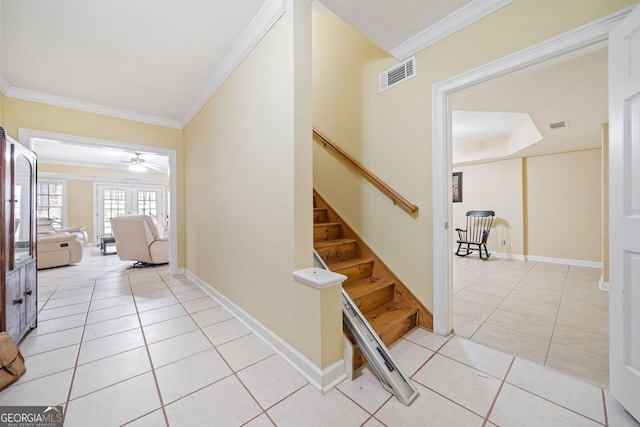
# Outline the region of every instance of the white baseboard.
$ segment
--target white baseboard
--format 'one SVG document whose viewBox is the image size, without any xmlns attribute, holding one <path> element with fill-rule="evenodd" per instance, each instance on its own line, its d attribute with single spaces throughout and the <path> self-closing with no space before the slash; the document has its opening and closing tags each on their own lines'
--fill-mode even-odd
<svg viewBox="0 0 640 427">
<path fill-rule="evenodd" d="M 508 253 L 504 253 L 495 251 L 489 251 L 491 257 L 521 261 L 532 261 L 575 266 L 595 268 L 603 268 L 602 262 L 580 260 L 549 257 Z M 454 252 L 455 254 L 456 248 L 455 247 Z"/>
<path fill-rule="evenodd" d="M 508 259 L 520 261 L 525 261 L 526 259 L 524 255 L 520 254 L 516 254 L 497 252 L 490 252 L 492 257 L 493 256 L 502 259 Z"/>
<path fill-rule="evenodd" d="M 602 262 L 580 260 L 559 258 L 537 256 L 531 255 L 527 255 L 525 259 L 532 261 L 549 263 L 567 265 L 584 267 L 597 268 L 602 268 Z"/>
<path fill-rule="evenodd" d="M 489 251 L 491 257 L 503 259 L 509 259 L 521 261 L 525 261 L 526 259 L 524 255 L 520 254 L 516 254 L 506 253 L 494 251 Z M 456 253 L 457 247 L 454 247 L 453 250 L 454 254 Z M 477 250 L 476 252 L 476 257 L 478 257 Z"/>
<path fill-rule="evenodd" d="M 599 288 L 600 290 L 609 292 L 610 290 L 610 283 L 608 282 L 603 281 L 603 277 L 601 277 L 599 281 Z"/>
<path fill-rule="evenodd" d="M 240 321 L 270 346 L 314 387 L 324 394 L 346 379 L 344 358 L 339 360 L 324 369 L 318 367 L 305 356 L 226 297 L 192 272 L 186 268 L 184 274 L 204 291 L 217 301 L 221 305 L 231 312 Z"/>
</svg>

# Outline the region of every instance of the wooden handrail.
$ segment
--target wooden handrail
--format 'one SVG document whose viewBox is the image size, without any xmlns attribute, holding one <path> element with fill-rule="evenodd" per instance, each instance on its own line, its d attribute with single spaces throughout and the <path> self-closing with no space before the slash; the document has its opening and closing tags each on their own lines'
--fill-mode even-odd
<svg viewBox="0 0 640 427">
<path fill-rule="evenodd" d="M 350 164 L 354 167 L 366 178 L 381 191 L 391 199 L 394 203 L 402 208 L 409 213 L 414 213 L 418 211 L 418 206 L 410 202 L 365 167 L 351 156 L 321 133 L 315 129 L 313 129 L 313 135 L 317 137 L 324 145 L 329 147 L 337 153 Z"/>
</svg>

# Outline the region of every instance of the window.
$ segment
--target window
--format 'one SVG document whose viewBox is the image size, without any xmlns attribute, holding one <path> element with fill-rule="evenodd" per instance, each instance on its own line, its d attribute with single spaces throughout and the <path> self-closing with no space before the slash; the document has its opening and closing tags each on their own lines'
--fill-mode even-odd
<svg viewBox="0 0 640 427">
<path fill-rule="evenodd" d="M 63 226 L 64 194 L 65 183 L 62 181 L 39 181 L 37 185 L 37 216 L 52 219 L 55 228 L 60 228 Z"/>
</svg>

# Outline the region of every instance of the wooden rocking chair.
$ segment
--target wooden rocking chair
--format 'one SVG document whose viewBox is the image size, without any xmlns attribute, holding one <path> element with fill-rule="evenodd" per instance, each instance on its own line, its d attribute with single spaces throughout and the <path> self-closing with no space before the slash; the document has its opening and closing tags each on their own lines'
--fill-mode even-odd
<svg viewBox="0 0 640 427">
<path fill-rule="evenodd" d="M 466 214 L 467 220 L 466 229 L 455 228 L 458 234 L 458 247 L 455 254 L 459 256 L 466 256 L 477 250 L 481 259 L 483 258 L 483 247 L 487 260 L 491 254 L 488 251 L 486 245 L 491 228 L 495 213 L 494 211 L 468 211 Z M 462 247 L 466 244 L 466 248 Z"/>
</svg>

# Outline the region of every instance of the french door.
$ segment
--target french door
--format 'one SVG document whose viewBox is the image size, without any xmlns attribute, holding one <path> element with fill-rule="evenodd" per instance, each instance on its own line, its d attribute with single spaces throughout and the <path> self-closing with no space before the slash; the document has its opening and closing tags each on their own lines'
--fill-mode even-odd
<svg viewBox="0 0 640 427">
<path fill-rule="evenodd" d="M 106 184 L 96 184 L 96 191 L 97 208 L 96 219 L 96 242 L 100 235 L 112 235 L 110 220 L 115 217 L 126 215 L 148 215 L 152 217 L 161 233 L 165 227 L 164 190 L 163 186 L 117 184 L 110 183 Z"/>
</svg>

